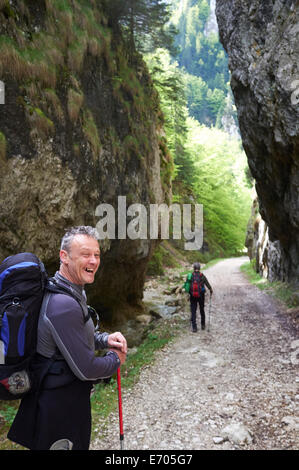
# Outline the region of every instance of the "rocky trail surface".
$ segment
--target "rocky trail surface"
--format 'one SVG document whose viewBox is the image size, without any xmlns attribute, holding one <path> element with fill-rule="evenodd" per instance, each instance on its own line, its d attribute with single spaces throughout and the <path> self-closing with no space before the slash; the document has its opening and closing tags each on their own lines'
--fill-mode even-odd
<svg viewBox="0 0 299 470">
<path fill-rule="evenodd" d="M 160 450 L 255 449 L 266 450 L 299 448 L 299 416 L 298 412 L 299 394 L 299 340 L 293 325 L 274 299 L 249 283 L 239 269 L 245 258 L 224 260 L 204 271 L 214 289 L 212 300 L 210 328 L 193 334 L 187 326 L 174 341 L 156 354 L 156 359 L 152 365 L 143 369 L 139 381 L 132 389 L 123 391 L 123 406 L 125 450 Z M 110 416 L 109 422 L 103 431 L 101 423 L 96 426 L 104 432 L 92 442 L 91 449 L 119 449 L 118 412 Z M 189 319 L 189 308 L 187 303 L 179 314 Z M 209 299 L 207 295 L 206 312 L 208 324 Z"/>
</svg>

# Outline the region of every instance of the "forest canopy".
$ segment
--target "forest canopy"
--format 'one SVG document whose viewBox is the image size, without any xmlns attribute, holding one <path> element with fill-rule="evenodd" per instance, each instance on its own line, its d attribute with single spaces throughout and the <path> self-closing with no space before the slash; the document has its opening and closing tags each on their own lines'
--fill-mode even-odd
<svg viewBox="0 0 299 470">
<path fill-rule="evenodd" d="M 247 179 L 245 171 L 247 167 L 247 160 L 240 141 L 231 137 L 221 129 L 209 128 L 200 124 L 193 118 L 188 118 L 188 134 L 186 149 L 192 157 L 195 167 L 193 190 L 197 201 L 203 204 L 204 214 L 204 226 L 210 247 L 216 256 L 229 254 L 234 255 L 242 251 L 244 247 L 244 240 L 251 204 L 251 184 Z"/>
<path fill-rule="evenodd" d="M 157 48 L 145 57 L 154 83 L 159 93 L 163 112 L 168 145 L 175 162 L 175 172 L 173 182 L 173 193 L 174 201 L 184 203 L 194 201 L 204 205 L 204 250 L 210 254 L 202 257 L 228 256 L 240 253 L 244 248 L 247 224 L 250 215 L 252 184 L 248 177 L 247 159 L 239 135 L 236 112 L 230 87 L 227 56 L 218 39 L 218 31 L 208 26 L 212 13 L 208 0 L 171 0 L 172 12 L 171 20 L 178 31 L 175 42 L 179 52 L 175 57 L 165 48 Z"/>
</svg>

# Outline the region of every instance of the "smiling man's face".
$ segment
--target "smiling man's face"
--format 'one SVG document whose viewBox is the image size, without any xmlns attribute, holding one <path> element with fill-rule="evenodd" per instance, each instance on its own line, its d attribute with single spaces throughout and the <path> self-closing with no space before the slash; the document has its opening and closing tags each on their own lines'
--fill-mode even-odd
<svg viewBox="0 0 299 470">
<path fill-rule="evenodd" d="M 100 264 L 100 248 L 97 240 L 89 236 L 80 234 L 75 236 L 70 246 L 69 253 L 65 250 L 60 250 L 60 257 L 61 261 L 60 274 L 73 283 L 82 286 L 86 284 L 90 284 L 94 282 L 94 278 Z"/>
</svg>

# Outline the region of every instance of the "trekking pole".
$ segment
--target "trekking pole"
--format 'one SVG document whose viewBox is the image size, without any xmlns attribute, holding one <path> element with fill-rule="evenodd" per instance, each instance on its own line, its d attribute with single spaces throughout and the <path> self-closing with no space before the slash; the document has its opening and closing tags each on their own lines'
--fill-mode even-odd
<svg viewBox="0 0 299 470">
<path fill-rule="evenodd" d="M 117 371 L 117 375 L 118 395 L 118 399 L 119 413 L 119 417 L 120 437 L 120 449 L 123 450 L 124 437 L 123 428 L 123 424 L 122 405 L 121 386 L 121 381 L 120 368 L 118 368 Z"/>
<path fill-rule="evenodd" d="M 210 295 L 209 310 L 208 326 L 208 333 L 210 330 L 210 323 L 211 309 L 211 293 Z"/>
</svg>

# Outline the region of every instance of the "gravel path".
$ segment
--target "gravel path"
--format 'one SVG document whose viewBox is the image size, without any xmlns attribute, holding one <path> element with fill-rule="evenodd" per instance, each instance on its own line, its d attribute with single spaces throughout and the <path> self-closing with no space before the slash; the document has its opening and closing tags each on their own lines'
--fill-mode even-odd
<svg viewBox="0 0 299 470">
<path fill-rule="evenodd" d="M 210 330 L 193 333 L 187 329 L 172 343 L 157 353 L 155 363 L 143 370 L 139 381 L 130 391 L 123 391 L 123 405 L 125 449 L 139 450 L 146 449 L 154 450 L 255 449 L 299 449 L 299 416 L 298 412 L 299 394 L 299 339 L 286 316 L 274 300 L 247 281 L 239 269 L 244 260 L 239 258 L 222 261 L 205 271 L 214 290 Z M 93 441 L 90 449 L 119 449 L 118 412 L 111 416 L 102 438 Z M 189 307 L 182 314 L 189 319 Z M 208 314 L 208 302 L 206 302 L 206 314 Z"/>
</svg>

